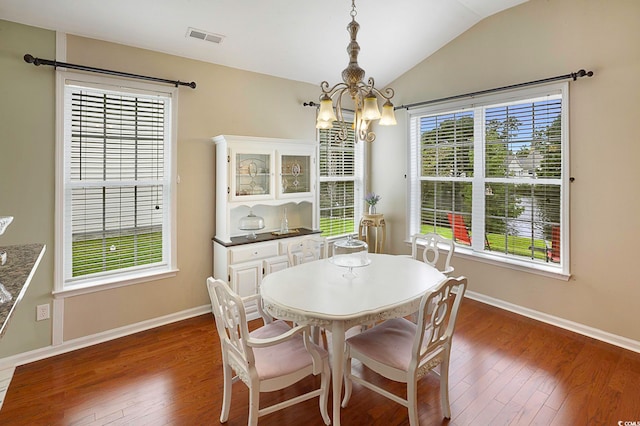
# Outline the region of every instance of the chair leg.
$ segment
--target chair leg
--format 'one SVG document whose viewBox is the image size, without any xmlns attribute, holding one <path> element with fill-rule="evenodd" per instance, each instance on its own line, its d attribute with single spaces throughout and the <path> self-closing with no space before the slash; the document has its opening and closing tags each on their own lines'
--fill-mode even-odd
<svg viewBox="0 0 640 426">
<path fill-rule="evenodd" d="M 328 400 L 331 370 L 329 365 L 327 361 L 324 365 L 323 371 L 321 377 L 321 389 L 322 391 L 319 398 L 319 402 L 321 414 L 325 424 L 330 425 L 331 421 L 328 412 Z"/>
<path fill-rule="evenodd" d="M 344 377 L 344 383 L 345 391 L 341 406 L 344 408 L 348 405 L 352 392 L 352 382 L 349 376 L 352 372 L 351 363 L 352 365 L 352 359 L 351 359 L 349 347 L 347 346 L 345 353 L 345 365 L 343 377 Z"/>
<path fill-rule="evenodd" d="M 329 347 L 328 339 L 326 330 L 322 329 L 321 328 L 320 333 L 324 349 L 328 349 Z"/>
<path fill-rule="evenodd" d="M 311 327 L 311 338 L 314 343 L 318 345 L 322 342 L 323 348 L 328 349 L 328 343 L 326 331 L 320 327 L 316 326 Z"/>
<path fill-rule="evenodd" d="M 257 381 L 251 385 L 249 389 L 249 409 L 248 426 L 257 426 L 258 422 L 259 412 L 259 395 L 260 393 L 259 388 L 259 384 Z"/>
<path fill-rule="evenodd" d="M 319 338 L 321 331 L 319 327 L 315 326 L 314 326 L 312 327 L 311 328 L 311 339 L 315 344 L 319 344 Z"/>
<path fill-rule="evenodd" d="M 221 423 L 225 423 L 228 419 L 230 410 L 231 399 L 232 393 L 232 371 L 231 367 L 227 364 L 223 364 L 223 379 L 224 383 L 223 400 L 221 413 L 220 420 Z"/>
<path fill-rule="evenodd" d="M 409 380 L 407 384 L 407 397 L 409 420 L 410 426 L 419 426 L 419 422 L 417 400 L 417 382 L 415 378 L 413 380 Z"/>
<path fill-rule="evenodd" d="M 444 356 L 446 357 L 440 365 L 440 395 L 442 411 L 445 418 L 450 419 L 451 417 L 451 413 L 449 397 L 448 377 L 449 367 L 449 361 L 448 356 Z"/>
</svg>

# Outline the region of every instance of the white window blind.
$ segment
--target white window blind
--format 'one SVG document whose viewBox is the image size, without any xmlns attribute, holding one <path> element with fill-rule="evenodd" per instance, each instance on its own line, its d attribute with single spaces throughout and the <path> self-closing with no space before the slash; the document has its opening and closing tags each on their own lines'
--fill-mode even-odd
<svg viewBox="0 0 640 426">
<path fill-rule="evenodd" d="M 411 197 L 409 234 L 433 232 L 455 240 L 460 248 L 468 247 L 471 254 L 489 254 L 494 258 L 566 273 L 566 224 L 568 220 L 566 190 L 568 180 L 566 174 L 568 146 L 565 127 L 566 117 L 566 84 L 476 99 L 467 105 L 459 101 L 448 105 L 440 105 L 411 113 L 411 180 L 409 187 Z"/>
<path fill-rule="evenodd" d="M 363 155 L 364 155 L 362 143 L 355 143 L 355 133 L 349 124 L 348 138 L 342 142 L 337 136 L 339 126 L 335 123 L 332 129 L 319 129 L 319 147 L 320 227 L 323 236 L 337 236 L 356 232 L 356 218 L 360 217 L 362 210 Z"/>
<path fill-rule="evenodd" d="M 65 84 L 64 139 L 65 152 L 64 201 L 65 236 L 64 251 L 65 262 L 64 283 L 71 284 L 98 277 L 125 274 L 149 268 L 167 267 L 170 262 L 170 221 L 171 133 L 171 97 L 165 94 L 138 93 L 126 90 L 111 90 L 74 84 Z"/>
</svg>

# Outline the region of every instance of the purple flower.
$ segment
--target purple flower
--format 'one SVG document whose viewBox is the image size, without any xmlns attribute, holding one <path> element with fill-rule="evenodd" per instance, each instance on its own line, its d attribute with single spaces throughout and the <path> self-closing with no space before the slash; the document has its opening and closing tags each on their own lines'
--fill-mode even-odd
<svg viewBox="0 0 640 426">
<path fill-rule="evenodd" d="M 367 204 L 372 205 L 376 205 L 381 198 L 380 195 L 376 195 L 375 193 L 371 192 L 366 195 L 364 199 Z"/>
</svg>

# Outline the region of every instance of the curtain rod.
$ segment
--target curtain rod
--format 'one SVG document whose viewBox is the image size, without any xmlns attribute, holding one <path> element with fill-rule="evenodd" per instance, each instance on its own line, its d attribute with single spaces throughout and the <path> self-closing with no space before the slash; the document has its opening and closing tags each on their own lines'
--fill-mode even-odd
<svg viewBox="0 0 640 426">
<path fill-rule="evenodd" d="M 318 108 L 320 107 L 320 104 L 313 101 L 303 102 L 303 106 L 306 106 Z M 350 113 L 355 113 L 355 111 L 350 109 L 343 108 L 342 111 Z"/>
<path fill-rule="evenodd" d="M 468 97 L 472 97 L 485 94 L 501 91 L 533 85 L 541 84 L 556 81 L 572 78 L 574 82 L 580 77 L 584 77 L 586 76 L 591 77 L 594 73 L 591 71 L 586 71 L 582 69 L 574 73 L 553 77 L 517 84 L 479 91 L 437 99 L 398 106 L 394 108 L 395 110 L 402 109 L 408 109 L 420 106 L 447 101 Z"/>
<path fill-rule="evenodd" d="M 36 58 L 29 54 L 25 54 L 24 57 L 25 62 L 32 63 L 36 66 L 43 65 L 47 65 L 55 67 L 60 67 L 85 71 L 105 74 L 144 80 L 165 83 L 175 85 L 176 88 L 181 85 L 190 87 L 195 90 L 196 85 L 195 81 L 190 83 L 147 76 L 128 73 L 92 67 L 81 65 L 73 64 L 45 59 L 40 58 Z"/>
</svg>

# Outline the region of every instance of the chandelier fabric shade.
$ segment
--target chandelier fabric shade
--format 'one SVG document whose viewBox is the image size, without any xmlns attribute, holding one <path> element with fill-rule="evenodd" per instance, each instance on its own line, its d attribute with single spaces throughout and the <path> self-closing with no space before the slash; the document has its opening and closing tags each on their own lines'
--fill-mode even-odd
<svg viewBox="0 0 640 426">
<path fill-rule="evenodd" d="M 376 137 L 375 132 L 370 128 L 370 124 L 377 119 L 380 125 L 397 125 L 394 112 L 394 107 L 391 101 L 394 95 L 393 89 L 389 88 L 382 90 L 377 89 L 373 78 L 369 77 L 366 83 L 364 82 L 365 72 L 358 64 L 357 59 L 360 49 L 357 39 L 357 33 L 360 26 L 355 20 L 356 15 L 355 0 L 352 0 L 351 21 L 346 28 L 350 34 L 350 42 L 347 48 L 350 60 L 348 66 L 342 72 L 342 81 L 331 88 L 327 81 L 321 82 L 320 106 L 318 110 L 316 128 L 321 129 L 329 129 L 333 127 L 333 123 L 337 121 L 340 127 L 337 136 L 342 140 L 346 140 L 348 136 L 348 131 L 343 115 L 342 104 L 344 96 L 348 94 L 352 100 L 355 108 L 354 124 L 358 140 L 373 142 Z M 384 100 L 381 113 L 377 103 L 379 98 Z"/>
</svg>

